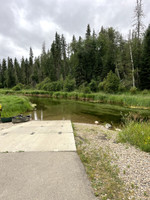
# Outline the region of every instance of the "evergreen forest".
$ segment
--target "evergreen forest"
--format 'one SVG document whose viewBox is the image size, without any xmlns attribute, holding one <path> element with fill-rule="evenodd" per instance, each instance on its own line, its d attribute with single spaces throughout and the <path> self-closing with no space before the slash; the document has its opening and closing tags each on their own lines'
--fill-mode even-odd
<svg viewBox="0 0 150 200">
<path fill-rule="evenodd" d="M 129 32 L 128 39 L 126 39 L 117 31 L 112 27 L 104 28 L 106 27 L 101 27 L 98 33 L 91 29 L 90 25 L 88 23 L 84 38 L 81 37 L 77 38 L 73 35 L 71 43 L 67 44 L 64 35 L 61 35 L 56 32 L 54 40 L 47 51 L 44 42 L 42 46 L 41 55 L 35 58 L 32 48 L 30 48 L 29 57 L 19 60 L 8 57 L 8 59 L 2 59 L 0 63 L 0 88 L 12 88 L 16 87 L 16 89 L 33 88 L 49 91 L 70 91 L 77 90 L 88 93 L 103 90 L 107 92 L 127 91 L 131 89 L 140 89 L 138 90 L 150 89 L 150 25 L 141 33 L 141 28 L 139 22 L 140 18 L 137 18 L 137 28 Z"/>
</svg>

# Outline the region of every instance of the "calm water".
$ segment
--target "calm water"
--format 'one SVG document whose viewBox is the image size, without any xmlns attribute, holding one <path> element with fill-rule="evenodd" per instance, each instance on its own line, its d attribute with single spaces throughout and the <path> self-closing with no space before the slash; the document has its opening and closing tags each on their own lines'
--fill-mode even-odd
<svg viewBox="0 0 150 200">
<path fill-rule="evenodd" d="M 37 104 L 37 109 L 32 114 L 33 119 L 37 120 L 41 119 L 42 120 L 72 120 L 72 122 L 91 123 L 95 123 L 93 122 L 98 121 L 101 123 L 111 123 L 115 125 L 119 125 L 121 121 L 122 115 L 123 114 L 131 112 L 141 112 L 143 115 L 150 116 L 150 111 L 146 110 L 137 110 L 129 109 L 124 107 L 106 104 L 94 103 L 77 101 L 67 100 L 60 100 L 48 98 L 43 98 L 33 97 L 29 100 L 33 103 Z"/>
</svg>

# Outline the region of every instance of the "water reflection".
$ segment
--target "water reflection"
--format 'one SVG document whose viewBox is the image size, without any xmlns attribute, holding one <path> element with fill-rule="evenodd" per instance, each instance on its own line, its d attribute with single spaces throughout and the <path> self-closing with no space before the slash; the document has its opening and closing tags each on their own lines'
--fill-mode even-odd
<svg viewBox="0 0 150 200">
<path fill-rule="evenodd" d="M 40 111 L 40 117 L 38 118 L 39 111 L 38 113 L 37 110 L 34 110 L 33 115 L 34 113 L 34 119 L 35 121 L 40 120 L 42 121 L 43 119 L 43 110 Z"/>
<path fill-rule="evenodd" d="M 103 123 L 120 124 L 122 115 L 121 113 L 126 114 L 124 113 L 133 112 L 133 109 L 131 109 L 120 106 L 105 104 L 100 104 L 85 102 L 74 101 L 68 100 L 56 100 L 58 99 L 43 98 L 33 97 L 29 99 L 32 103 L 37 104 L 37 108 L 38 109 L 33 112 L 34 120 L 71 120 L 72 122 L 91 123 L 95 123 L 95 121 L 98 121 L 99 123 Z M 150 116 L 150 111 L 148 110 L 140 110 L 134 109 L 134 113 L 135 112 L 139 113 L 145 116 Z"/>
</svg>

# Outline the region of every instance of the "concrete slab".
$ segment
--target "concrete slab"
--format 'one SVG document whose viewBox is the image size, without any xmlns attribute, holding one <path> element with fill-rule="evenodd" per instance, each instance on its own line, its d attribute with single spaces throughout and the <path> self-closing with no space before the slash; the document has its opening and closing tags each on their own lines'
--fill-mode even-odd
<svg viewBox="0 0 150 200">
<path fill-rule="evenodd" d="M 90 184 L 88 180 L 83 166 L 76 152 L 25 152 L 21 153 L 0 153 L 0 200 L 96 200 L 97 198 L 93 195 Z"/>
<path fill-rule="evenodd" d="M 70 120 L 62 121 L 57 120 L 59 121 L 33 121 L 21 124 L 19 124 L 13 127 L 6 129 L 0 131 L 0 152 L 4 152 L 9 151 L 7 152 L 26 151 L 26 152 L 33 151 L 76 151 L 76 149 L 74 137 L 73 132 L 72 125 Z"/>
</svg>

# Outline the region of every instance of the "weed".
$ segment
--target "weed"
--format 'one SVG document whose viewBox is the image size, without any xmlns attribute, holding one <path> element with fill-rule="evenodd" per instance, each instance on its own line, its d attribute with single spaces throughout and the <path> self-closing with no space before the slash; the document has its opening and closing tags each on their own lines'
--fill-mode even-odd
<svg viewBox="0 0 150 200">
<path fill-rule="evenodd" d="M 118 142 L 124 142 L 122 143 L 128 142 L 132 145 L 134 145 L 144 151 L 149 152 L 150 152 L 150 127 L 148 122 L 140 122 L 142 123 L 132 121 L 128 123 L 124 126 L 124 127 L 122 131 L 118 133 Z"/>
</svg>

